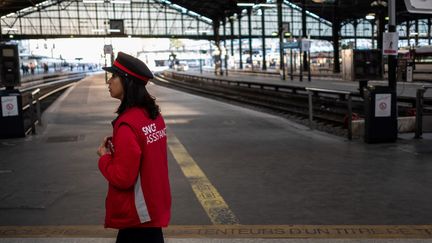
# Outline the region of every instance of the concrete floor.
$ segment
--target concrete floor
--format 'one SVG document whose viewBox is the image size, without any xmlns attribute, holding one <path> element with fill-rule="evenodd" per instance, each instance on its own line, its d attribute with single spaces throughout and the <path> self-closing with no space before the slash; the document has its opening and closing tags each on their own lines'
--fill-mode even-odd
<svg viewBox="0 0 432 243">
<path fill-rule="evenodd" d="M 432 163 L 432 139 L 427 136 L 420 141 L 402 134 L 396 144 L 364 144 L 360 139 L 350 142 L 343 138 L 315 131 L 279 117 L 149 84 L 150 93 L 156 97 L 172 136 L 176 137 L 226 203 L 241 225 L 246 226 L 285 225 L 340 225 L 344 226 L 361 225 L 425 225 L 428 231 L 432 222 Z M 102 138 L 111 132 L 110 121 L 115 118 L 114 112 L 118 102 L 110 98 L 102 75 L 96 75 L 78 83 L 64 94 L 44 115 L 43 126 L 36 135 L 21 139 L 0 140 L 0 227 L 36 226 L 103 225 L 106 182 L 98 171 L 96 149 Z M 168 155 L 173 201 L 171 224 L 175 226 L 202 225 L 213 225 L 172 151 Z M 214 239 L 212 235 L 202 238 L 169 236 L 167 242 L 428 242 L 416 239 L 430 236 L 416 234 L 407 235 L 407 239 L 382 241 L 377 239 L 364 240 L 350 234 L 346 239 L 270 239 L 268 235 L 261 239 L 252 238 L 244 239 Z M 38 237 L 33 238 L 15 239 L 0 233 L 0 242 L 112 242 L 112 239 L 89 235 L 83 239 L 75 237 L 42 239 Z"/>
</svg>

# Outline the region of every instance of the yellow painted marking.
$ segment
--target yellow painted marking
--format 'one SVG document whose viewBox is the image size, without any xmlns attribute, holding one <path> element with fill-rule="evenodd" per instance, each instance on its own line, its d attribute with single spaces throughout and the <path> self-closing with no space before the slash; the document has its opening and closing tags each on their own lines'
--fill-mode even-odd
<svg viewBox="0 0 432 243">
<path fill-rule="evenodd" d="M 255 238 L 268 239 L 272 238 L 287 239 L 303 238 L 324 239 L 428 239 L 432 239 L 432 225 L 174 225 L 164 229 L 164 234 L 166 238 Z M 115 238 L 118 230 L 109 229 L 105 229 L 101 226 L 91 225 L 78 225 L 74 226 L 0 226 L 0 238 Z"/>
<path fill-rule="evenodd" d="M 239 224 L 239 221 L 217 190 L 211 183 L 207 177 L 177 138 L 172 132 L 169 132 L 168 137 L 168 146 L 174 157 L 191 185 L 194 192 L 197 198 L 206 212 L 213 224 L 222 225 L 230 225 Z"/>
</svg>

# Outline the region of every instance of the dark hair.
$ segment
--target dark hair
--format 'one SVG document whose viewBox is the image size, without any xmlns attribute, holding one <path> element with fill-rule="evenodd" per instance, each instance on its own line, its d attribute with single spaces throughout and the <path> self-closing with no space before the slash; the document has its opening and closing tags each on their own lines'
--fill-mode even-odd
<svg viewBox="0 0 432 243">
<path fill-rule="evenodd" d="M 122 101 L 118 108 L 116 113 L 119 115 L 123 113 L 127 108 L 136 107 L 141 107 L 145 109 L 148 113 L 150 119 L 154 120 L 159 115 L 160 111 L 159 107 L 160 106 L 156 105 L 155 98 L 149 94 L 145 86 L 145 83 L 141 80 L 136 80 L 132 78 L 128 78 L 120 76 L 124 92 Z"/>
</svg>

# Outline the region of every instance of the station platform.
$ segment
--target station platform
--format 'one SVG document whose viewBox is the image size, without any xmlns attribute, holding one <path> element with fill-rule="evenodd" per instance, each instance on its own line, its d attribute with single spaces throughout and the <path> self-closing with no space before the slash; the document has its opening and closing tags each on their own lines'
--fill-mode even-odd
<svg viewBox="0 0 432 243">
<path fill-rule="evenodd" d="M 366 144 L 361 141 L 354 141 L 313 130 L 280 117 L 162 87 L 149 83 L 149 92 L 156 97 L 168 128 L 169 167 L 173 202 L 171 226 L 164 230 L 167 243 L 284 242 L 432 242 L 432 136 L 425 134 L 424 138 L 417 140 L 406 134 L 400 137 L 396 143 L 384 144 Z M 85 78 L 67 90 L 43 115 L 42 125 L 35 135 L 20 139 L 0 139 L 0 243 L 7 242 L 115 242 L 116 230 L 103 229 L 105 197 L 108 185 L 98 170 L 96 150 L 103 137 L 111 134 L 111 121 L 120 102 L 110 98 L 103 74 L 97 74 Z"/>
</svg>

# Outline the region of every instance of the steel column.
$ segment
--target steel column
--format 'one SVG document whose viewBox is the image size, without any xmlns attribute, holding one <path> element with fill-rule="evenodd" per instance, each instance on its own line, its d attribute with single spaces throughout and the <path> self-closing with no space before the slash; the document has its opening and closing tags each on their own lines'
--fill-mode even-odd
<svg viewBox="0 0 432 243">
<path fill-rule="evenodd" d="M 333 22 L 332 30 L 333 36 L 332 35 L 334 51 L 333 53 L 334 57 L 334 63 L 333 72 L 336 73 L 340 73 L 339 51 L 339 31 L 341 26 L 340 21 L 339 19 L 335 19 L 337 20 Z"/>
<path fill-rule="evenodd" d="M 185 14 L 181 13 L 181 33 L 185 33 L 184 26 L 184 15 Z"/>
<path fill-rule="evenodd" d="M 417 18 L 415 21 L 415 34 L 416 32 L 415 39 L 415 45 L 418 46 L 419 42 L 418 44 L 419 36 L 419 24 Z"/>
<path fill-rule="evenodd" d="M 252 41 L 252 34 L 251 17 L 251 8 L 249 8 L 247 9 L 248 19 L 248 34 L 249 50 L 250 54 L 249 56 L 251 64 L 251 68 L 253 71 L 253 58 Z"/>
<path fill-rule="evenodd" d="M 80 20 L 80 16 L 79 12 L 80 14 L 79 7 L 80 2 L 77 1 L 77 11 L 78 25 L 78 35 L 81 35 Z"/>
<path fill-rule="evenodd" d="M 42 24 L 41 11 L 39 7 L 38 8 L 39 21 L 40 27 L 39 25 L 40 29 L 39 27 L 40 31 L 40 35 L 42 35 Z"/>
<path fill-rule="evenodd" d="M 261 27 L 262 33 L 262 62 L 263 62 L 262 66 L 262 70 L 267 70 L 266 59 L 266 53 L 265 30 L 265 9 L 263 8 L 261 8 L 261 14 L 262 12 L 261 19 L 261 23 L 262 29 Z"/>
<path fill-rule="evenodd" d="M 134 33 L 134 23 L 133 19 L 134 21 L 133 14 L 133 1 L 130 2 L 130 6 L 131 22 L 131 35 L 135 34 Z"/>
<path fill-rule="evenodd" d="M 374 21 L 371 21 L 370 24 L 371 24 L 371 28 L 372 32 L 371 31 L 372 45 L 372 49 L 375 49 L 375 35 L 374 37 L 375 29 L 375 25 Z"/>
<path fill-rule="evenodd" d="M 395 55 L 389 55 L 388 58 L 388 86 L 397 93 L 396 92 L 397 87 L 396 82 L 396 76 L 397 56 Z M 388 3 L 388 13 L 389 19 L 388 32 L 396 32 L 396 6 L 395 0 L 389 0 Z"/>
<path fill-rule="evenodd" d="M 61 36 L 62 32 L 62 25 L 61 18 L 62 20 L 61 15 L 61 9 L 60 0 L 57 1 L 58 7 L 58 13 L 59 29 L 59 33 Z M 97 10 L 96 8 L 96 12 L 97 14 Z"/>
<path fill-rule="evenodd" d="M 242 56 L 242 44 L 241 27 L 241 17 L 239 13 L 238 18 L 238 28 L 239 26 L 238 30 L 239 46 L 239 57 L 240 65 L 240 69 L 243 69 Z"/>
<path fill-rule="evenodd" d="M 225 73 L 226 76 L 228 76 L 228 54 L 226 42 L 226 19 L 224 19 L 223 22 L 223 27 L 224 43 L 225 54 L 224 57 Z"/>
<path fill-rule="evenodd" d="M 428 35 L 427 33 L 428 39 L 428 44 L 431 45 L 432 43 L 432 39 L 431 41 L 432 36 L 430 35 L 432 35 L 431 30 L 432 32 L 432 26 L 431 28 L 432 24 L 432 19 L 430 18 L 428 18 Z"/>
<path fill-rule="evenodd" d="M 284 55 L 283 46 L 283 35 L 282 16 L 282 6 L 283 0 L 277 0 L 277 8 L 278 22 L 278 26 L 279 46 L 279 61 L 280 75 L 282 80 L 284 80 L 286 79 L 285 74 Z"/>
<path fill-rule="evenodd" d="M 357 20 L 353 20 L 354 34 L 354 48 L 357 49 L 357 30 L 358 24 Z"/>
<path fill-rule="evenodd" d="M 168 27 L 167 12 L 167 5 L 164 5 L 164 13 L 165 17 L 164 15 L 165 19 L 164 17 L 165 23 L 165 34 L 168 35 Z"/>
<path fill-rule="evenodd" d="M 407 41 L 407 45 L 410 46 L 410 36 L 409 38 L 410 34 L 410 23 L 408 19 L 405 23 L 406 25 L 406 33 Z"/>
<path fill-rule="evenodd" d="M 302 37 L 305 38 L 307 37 L 307 30 L 306 15 L 305 0 L 302 0 Z M 306 71 L 308 70 L 307 53 L 306 51 L 303 51 L 303 70 Z"/>
<path fill-rule="evenodd" d="M 231 34 L 231 57 L 235 56 L 234 55 L 234 25 L 233 20 L 234 19 L 230 18 L 230 22 Z"/>
<path fill-rule="evenodd" d="M 148 27 L 149 31 L 148 34 L 151 34 L 152 32 L 151 24 L 151 20 L 150 5 L 150 0 L 147 0 L 147 4 L 148 16 Z"/>
</svg>

